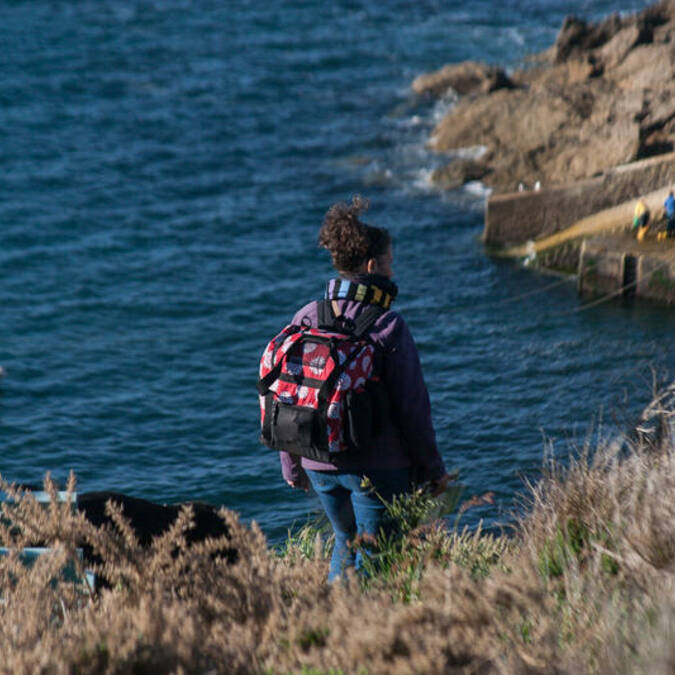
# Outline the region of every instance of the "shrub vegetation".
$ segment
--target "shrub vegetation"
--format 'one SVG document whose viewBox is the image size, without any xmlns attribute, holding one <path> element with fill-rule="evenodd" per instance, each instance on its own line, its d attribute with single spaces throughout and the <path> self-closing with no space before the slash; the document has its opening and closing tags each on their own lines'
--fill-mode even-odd
<svg viewBox="0 0 675 675">
<path fill-rule="evenodd" d="M 185 536 L 193 516 L 186 507 L 170 530 L 143 549 L 118 507 L 108 505 L 115 526 L 97 529 L 68 505 L 55 500 L 45 509 L 27 493 L 2 485 L 17 501 L 3 505 L 0 540 L 13 551 L 0 560 L 0 673 L 334 673 L 675 673 L 675 453 L 671 436 L 662 434 L 658 443 L 637 442 L 630 449 L 601 447 L 561 462 L 547 461 L 543 478 L 529 487 L 528 507 L 506 537 L 458 528 L 436 518 L 450 507 L 419 492 L 395 501 L 389 512 L 401 529 L 400 537 L 357 543 L 369 550 L 368 574 L 332 586 L 325 583 L 332 541 L 320 527 L 311 523 L 290 536 L 283 546 L 271 549 L 257 525 L 244 526 L 232 511 L 221 510 L 229 535 L 188 546 Z M 95 592 L 84 583 L 75 583 L 65 569 L 83 572 L 76 546 L 86 541 L 103 562 L 95 570 L 107 585 Z M 28 568 L 18 556 L 22 547 L 40 539 L 53 549 Z M 672 430 L 673 410 L 661 410 Z M 56 497 L 54 486 L 47 477 L 44 488 Z"/>
</svg>

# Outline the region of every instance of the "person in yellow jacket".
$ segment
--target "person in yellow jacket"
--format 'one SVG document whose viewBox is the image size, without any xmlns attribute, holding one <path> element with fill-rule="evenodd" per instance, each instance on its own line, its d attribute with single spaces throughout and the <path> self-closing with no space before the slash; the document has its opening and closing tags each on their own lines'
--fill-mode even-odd
<svg viewBox="0 0 675 675">
<path fill-rule="evenodd" d="M 633 223 L 633 230 L 637 230 L 636 238 L 639 242 L 643 240 L 649 225 L 649 211 L 646 205 L 642 199 L 639 199 L 635 207 Z"/>
</svg>

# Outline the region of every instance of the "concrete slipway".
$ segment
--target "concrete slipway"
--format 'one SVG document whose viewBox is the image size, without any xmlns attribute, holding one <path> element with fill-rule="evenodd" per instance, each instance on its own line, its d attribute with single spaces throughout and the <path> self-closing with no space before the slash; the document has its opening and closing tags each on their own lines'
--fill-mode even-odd
<svg viewBox="0 0 675 675">
<path fill-rule="evenodd" d="M 600 176 L 573 184 L 530 192 L 519 192 L 492 196 L 488 199 L 483 237 L 487 250 L 491 255 L 520 258 L 535 257 L 542 266 L 578 274 L 579 292 L 584 296 L 627 295 L 675 304 L 675 239 L 657 240 L 657 231 L 664 230 L 663 203 L 675 179 L 675 153 L 664 155 L 617 167 Z M 651 227 L 645 240 L 638 242 L 630 232 L 635 204 L 638 198 L 643 198 L 652 216 Z"/>
</svg>

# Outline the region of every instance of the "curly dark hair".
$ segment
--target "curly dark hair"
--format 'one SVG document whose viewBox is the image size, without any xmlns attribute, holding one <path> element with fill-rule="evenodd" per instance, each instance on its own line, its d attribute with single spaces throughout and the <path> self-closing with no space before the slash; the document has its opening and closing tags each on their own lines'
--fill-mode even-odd
<svg viewBox="0 0 675 675">
<path fill-rule="evenodd" d="M 330 207 L 326 214 L 319 233 L 318 244 L 330 252 L 333 265 L 339 271 L 355 273 L 367 261 L 372 258 L 377 258 L 385 253 L 391 242 L 390 234 L 386 229 L 369 225 L 359 220 L 359 215 L 368 209 L 369 201 L 357 195 L 353 197 L 350 205 L 343 202 L 337 203 Z"/>
</svg>

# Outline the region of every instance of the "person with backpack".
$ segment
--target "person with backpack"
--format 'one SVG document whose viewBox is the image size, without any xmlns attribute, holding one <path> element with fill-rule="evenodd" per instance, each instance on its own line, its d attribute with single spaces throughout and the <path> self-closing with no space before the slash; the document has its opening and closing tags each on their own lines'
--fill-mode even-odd
<svg viewBox="0 0 675 675">
<path fill-rule="evenodd" d="M 385 523 L 385 501 L 408 491 L 411 483 L 426 485 L 434 496 L 445 491 L 449 478 L 436 444 L 428 394 L 416 346 L 403 317 L 390 309 L 398 290 L 392 279 L 392 244 L 388 230 L 363 223 L 358 215 L 369 206 L 367 201 L 355 196 L 351 204 L 337 203 L 328 210 L 319 234 L 319 245 L 328 250 L 339 276 L 328 282 L 324 300 L 309 303 L 296 313 L 291 323 L 268 346 L 261 361 L 259 386 L 263 442 L 279 451 L 283 477 L 292 488 L 314 488 L 335 532 L 335 545 L 330 564 L 329 582 L 342 577 L 348 567 L 361 568 L 361 552 L 350 546 L 357 537 L 366 540 L 377 536 Z"/>
</svg>

